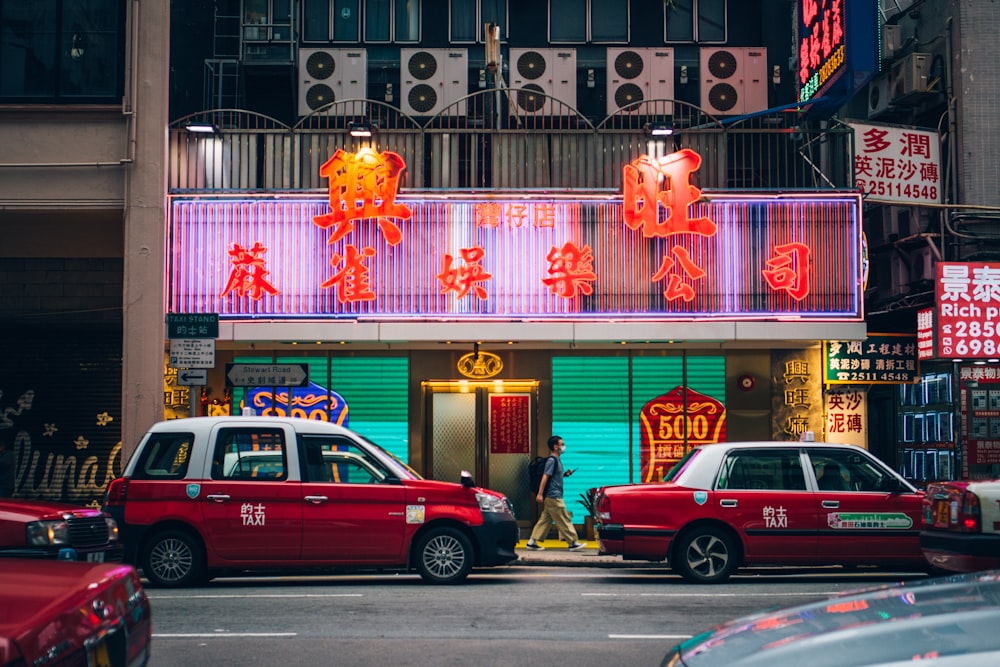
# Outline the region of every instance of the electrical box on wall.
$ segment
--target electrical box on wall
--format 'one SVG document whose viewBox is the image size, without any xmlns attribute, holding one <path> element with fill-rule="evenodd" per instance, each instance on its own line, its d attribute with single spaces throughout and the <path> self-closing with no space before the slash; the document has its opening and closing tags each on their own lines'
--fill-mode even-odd
<svg viewBox="0 0 1000 667">
<path fill-rule="evenodd" d="M 607 115 L 618 112 L 647 115 L 656 114 L 673 114 L 672 103 L 652 105 L 644 102 L 651 100 L 672 100 L 674 96 L 674 50 L 668 47 L 654 48 L 609 48 L 606 55 L 607 89 Z"/>
<path fill-rule="evenodd" d="M 566 115 L 568 111 L 560 102 L 575 109 L 577 104 L 576 86 L 577 66 L 575 49 L 552 48 L 540 49 L 511 48 L 509 52 L 510 74 L 510 87 L 516 89 L 514 99 L 518 112 L 542 115 Z"/>
<path fill-rule="evenodd" d="M 464 49 L 418 49 L 402 48 L 400 52 L 401 84 L 400 107 L 405 113 L 416 116 L 431 116 L 443 112 L 448 115 L 464 116 L 466 112 L 466 103 L 452 104 L 468 95 L 468 52 Z"/>
<path fill-rule="evenodd" d="M 351 99 L 367 99 L 367 54 L 365 49 L 323 49 L 303 48 L 298 51 L 298 116 L 305 116 L 334 102 Z"/>
<path fill-rule="evenodd" d="M 768 109 L 768 76 L 767 53 L 765 47 L 703 47 L 700 52 L 701 108 L 713 115 L 742 115 Z"/>
</svg>

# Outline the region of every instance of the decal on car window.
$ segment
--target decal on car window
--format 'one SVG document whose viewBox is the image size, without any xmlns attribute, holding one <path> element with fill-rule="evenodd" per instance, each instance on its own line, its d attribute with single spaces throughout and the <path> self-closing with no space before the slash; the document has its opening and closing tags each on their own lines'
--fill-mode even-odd
<svg viewBox="0 0 1000 667">
<path fill-rule="evenodd" d="M 901 513 L 827 513 L 827 523 L 830 528 L 837 529 L 897 529 L 901 530 L 911 528 L 913 524 L 912 520 L 908 515 Z"/>
<path fill-rule="evenodd" d="M 244 526 L 265 526 L 265 506 L 262 504 L 243 503 L 240 512 Z"/>
<path fill-rule="evenodd" d="M 762 511 L 764 523 L 766 528 L 788 528 L 788 520 L 786 508 L 782 506 L 777 507 L 765 506 Z"/>
<path fill-rule="evenodd" d="M 406 523 L 411 524 L 422 524 L 425 520 L 425 505 L 408 505 L 406 508 Z"/>
</svg>

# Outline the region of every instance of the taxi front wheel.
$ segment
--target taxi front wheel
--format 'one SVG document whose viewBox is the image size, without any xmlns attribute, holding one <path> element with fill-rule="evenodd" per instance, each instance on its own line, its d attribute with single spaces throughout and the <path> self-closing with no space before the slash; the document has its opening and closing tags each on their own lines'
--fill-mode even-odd
<svg viewBox="0 0 1000 667">
<path fill-rule="evenodd" d="M 205 576 L 205 558 L 203 549 L 199 541 L 190 534 L 180 530 L 164 530 L 153 535 L 145 545 L 141 558 L 142 572 L 152 585 L 160 587 L 188 587 L 203 583 Z"/>
<path fill-rule="evenodd" d="M 474 553 L 470 540 L 458 529 L 447 527 L 431 530 L 421 537 L 416 547 L 416 568 L 421 577 L 427 582 L 437 584 L 450 584 L 459 583 L 466 578 L 472 569 Z"/>
<path fill-rule="evenodd" d="M 735 570 L 737 563 L 737 554 L 736 547 L 731 536 L 721 529 L 710 527 L 704 527 L 693 530 L 682 536 L 677 546 L 673 560 L 675 570 L 687 580 L 693 583 L 717 583 L 728 579 Z"/>
</svg>

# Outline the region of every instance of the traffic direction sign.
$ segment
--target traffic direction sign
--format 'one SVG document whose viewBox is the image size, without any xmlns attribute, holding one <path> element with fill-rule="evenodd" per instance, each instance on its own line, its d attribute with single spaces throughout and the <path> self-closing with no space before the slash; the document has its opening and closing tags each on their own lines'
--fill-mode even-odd
<svg viewBox="0 0 1000 667">
<path fill-rule="evenodd" d="M 226 365 L 226 385 L 233 387 L 299 387 L 308 386 L 309 382 L 308 365 L 304 363 L 282 364 L 250 364 L 232 363 Z"/>
<path fill-rule="evenodd" d="M 207 380 L 208 370 L 203 368 L 201 369 L 180 369 L 177 373 L 177 385 L 182 386 L 201 386 L 207 384 Z"/>
</svg>

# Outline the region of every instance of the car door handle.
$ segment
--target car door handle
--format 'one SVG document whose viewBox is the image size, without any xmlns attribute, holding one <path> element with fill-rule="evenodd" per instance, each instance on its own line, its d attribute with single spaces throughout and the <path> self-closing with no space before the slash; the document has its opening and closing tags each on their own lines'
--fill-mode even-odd
<svg viewBox="0 0 1000 667">
<path fill-rule="evenodd" d="M 720 499 L 720 507 L 735 507 L 738 505 L 738 501 L 735 499 Z"/>
<path fill-rule="evenodd" d="M 839 508 L 840 503 L 836 500 L 823 500 L 820 505 L 824 508 L 832 509 Z"/>
<path fill-rule="evenodd" d="M 330 499 L 326 496 L 322 495 L 311 495 L 309 496 L 305 496 L 304 500 L 314 504 L 320 504 L 328 501 Z"/>
<path fill-rule="evenodd" d="M 224 502 L 230 499 L 230 496 L 226 494 L 211 494 L 207 496 L 208 499 L 218 503 Z"/>
</svg>

